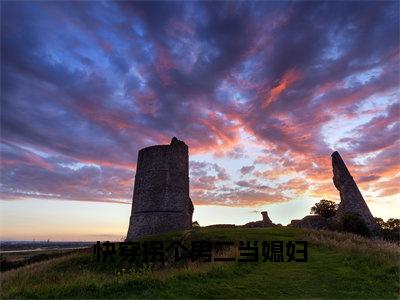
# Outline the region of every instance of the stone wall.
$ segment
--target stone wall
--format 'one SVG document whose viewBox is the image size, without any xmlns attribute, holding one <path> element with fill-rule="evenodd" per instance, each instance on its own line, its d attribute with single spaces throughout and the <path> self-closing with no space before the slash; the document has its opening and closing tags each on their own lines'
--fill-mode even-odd
<svg viewBox="0 0 400 300">
<path fill-rule="evenodd" d="M 318 215 L 309 215 L 300 220 L 292 220 L 290 224 L 287 226 L 292 227 L 304 228 L 321 229 L 329 229 L 328 219 Z"/>
<path fill-rule="evenodd" d="M 170 231 L 186 229 L 191 228 L 193 209 L 193 205 L 189 195 L 189 169 L 188 146 L 174 137 L 169 145 L 158 145 L 145 148 L 139 151 L 138 157 L 133 196 L 132 208 L 129 227 L 127 237 L 129 241 L 140 239 L 142 237 Z"/>
</svg>

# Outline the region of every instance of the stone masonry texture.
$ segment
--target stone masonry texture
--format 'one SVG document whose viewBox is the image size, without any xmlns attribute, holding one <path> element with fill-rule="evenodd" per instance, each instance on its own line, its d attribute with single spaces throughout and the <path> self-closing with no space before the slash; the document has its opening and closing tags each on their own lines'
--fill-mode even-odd
<svg viewBox="0 0 400 300">
<path fill-rule="evenodd" d="M 192 216 L 194 209 L 192 202 L 189 196 L 189 163 L 188 146 L 183 142 L 174 137 L 169 145 L 161 145 L 151 146 L 140 150 L 138 154 L 137 168 L 133 194 L 132 208 L 129 227 L 126 240 L 129 241 L 134 241 L 146 236 L 156 235 L 160 233 L 191 228 L 192 222 Z"/>
</svg>

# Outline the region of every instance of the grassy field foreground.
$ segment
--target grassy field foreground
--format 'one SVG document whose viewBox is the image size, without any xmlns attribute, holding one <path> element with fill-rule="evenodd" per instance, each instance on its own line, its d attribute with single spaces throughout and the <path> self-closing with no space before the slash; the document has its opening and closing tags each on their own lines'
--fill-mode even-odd
<svg viewBox="0 0 400 300">
<path fill-rule="evenodd" d="M 244 263 L 221 262 L 217 263 L 191 263 L 154 269 L 144 266 L 140 267 L 119 263 L 98 263 L 92 253 L 78 253 L 31 265 L 2 273 L 1 278 L 1 298 L 77 298 L 243 298 L 359 298 L 390 299 L 399 298 L 399 247 L 393 244 L 368 240 L 351 234 L 342 234 L 325 231 L 305 230 L 283 227 L 276 228 L 198 228 L 188 231 L 162 235 L 162 240 L 230 240 L 234 241 L 305 240 L 309 242 L 308 262 L 304 263 L 289 262 L 277 263 L 272 262 Z"/>
</svg>

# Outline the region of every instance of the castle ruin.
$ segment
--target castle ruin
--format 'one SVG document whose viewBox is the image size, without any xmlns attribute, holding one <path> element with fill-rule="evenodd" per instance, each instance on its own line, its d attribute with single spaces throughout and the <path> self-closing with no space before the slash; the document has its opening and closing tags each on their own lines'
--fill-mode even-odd
<svg viewBox="0 0 400 300">
<path fill-rule="evenodd" d="M 341 228 L 344 216 L 350 213 L 358 215 L 365 223 L 373 237 L 379 237 L 381 233 L 379 227 L 376 223 L 356 183 L 347 168 L 339 153 L 336 151 L 331 154 L 332 159 L 333 181 L 334 185 L 340 194 L 340 203 L 335 216 L 327 219 L 319 215 L 309 215 L 300 220 L 292 220 L 289 226 L 305 228 L 324 229 L 336 229 Z"/>
<path fill-rule="evenodd" d="M 379 235 L 380 230 L 373 217 L 356 183 L 347 168 L 339 153 L 336 151 L 332 153 L 333 182 L 337 190 L 339 191 L 341 200 L 337 211 L 334 217 L 332 217 L 332 221 L 340 222 L 341 218 L 347 213 L 354 213 L 359 215 L 365 222 L 372 235 Z"/>
<path fill-rule="evenodd" d="M 278 226 L 272 222 L 268 215 L 268 213 L 267 211 L 263 211 L 262 213 L 261 211 L 262 219 L 261 221 L 257 221 L 246 223 L 243 227 L 255 228 L 258 227 L 273 227 Z"/>
<path fill-rule="evenodd" d="M 126 240 L 131 241 L 137 240 L 143 237 L 166 232 L 191 228 L 192 222 L 192 216 L 194 209 L 192 202 L 189 196 L 189 165 L 188 146 L 183 142 L 174 137 L 169 145 L 156 145 L 141 149 L 138 154 L 137 165 L 134 188 L 131 214 L 129 227 Z"/>
</svg>

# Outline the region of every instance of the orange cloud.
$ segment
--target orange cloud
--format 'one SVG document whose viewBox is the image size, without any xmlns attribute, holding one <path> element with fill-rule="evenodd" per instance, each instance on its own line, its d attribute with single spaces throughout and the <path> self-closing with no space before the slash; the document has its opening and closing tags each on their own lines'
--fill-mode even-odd
<svg viewBox="0 0 400 300">
<path fill-rule="evenodd" d="M 298 71 L 291 69 L 283 75 L 282 79 L 279 82 L 279 83 L 270 90 L 267 96 L 262 104 L 262 108 L 264 108 L 268 106 L 278 98 L 292 83 L 299 79 L 300 75 Z"/>
</svg>

